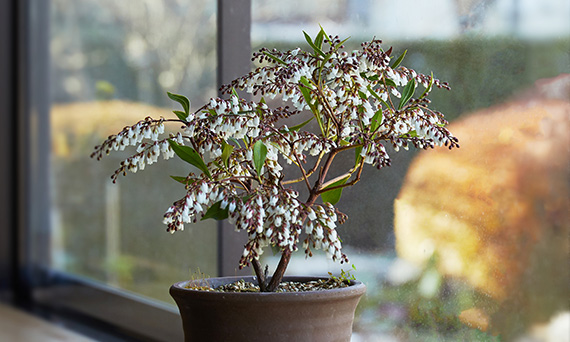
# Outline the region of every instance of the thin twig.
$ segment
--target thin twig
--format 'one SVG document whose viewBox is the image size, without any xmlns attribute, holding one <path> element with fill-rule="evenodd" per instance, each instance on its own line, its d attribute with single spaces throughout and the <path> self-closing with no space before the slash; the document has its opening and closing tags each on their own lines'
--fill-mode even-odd
<svg viewBox="0 0 570 342">
<path fill-rule="evenodd" d="M 355 167 L 345 173 L 330 180 L 322 184 L 321 188 L 324 189 L 325 189 L 332 184 L 341 180 L 346 179 L 350 177 L 355 170 L 356 172 L 356 167 Z M 331 189 L 327 189 L 327 191 L 329 190 Z"/>
<path fill-rule="evenodd" d="M 294 154 L 295 158 L 296 159 L 298 164 L 297 164 L 302 173 L 303 177 L 304 180 L 309 191 L 311 191 L 311 189 L 307 174 L 306 174 L 305 170 L 302 166 L 298 156 L 296 155 L 298 154 Z"/>
<path fill-rule="evenodd" d="M 355 179 L 347 183 L 327 188 L 323 185 L 321 189 L 317 190 L 317 195 L 319 195 L 325 192 L 338 189 L 352 186 L 356 184 L 360 179 L 363 168 L 364 160 L 362 160 L 358 168 L 358 171 Z M 330 183 L 330 180 L 329 182 L 326 183 Z"/>
<path fill-rule="evenodd" d="M 312 169 L 310 169 L 307 173 L 307 177 L 310 177 L 316 170 L 321 161 L 323 156 L 324 156 L 324 151 L 322 151 L 319 156 L 318 159 Z M 285 181 L 282 182 L 283 185 L 296 183 L 304 180 L 304 178 L 302 177 L 296 179 Z M 296 165 L 298 164 L 296 163 L 295 163 Z"/>
</svg>

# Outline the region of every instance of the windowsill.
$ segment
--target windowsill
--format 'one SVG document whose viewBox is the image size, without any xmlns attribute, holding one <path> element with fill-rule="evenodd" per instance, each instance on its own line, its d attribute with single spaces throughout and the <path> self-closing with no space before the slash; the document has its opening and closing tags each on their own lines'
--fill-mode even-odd
<svg viewBox="0 0 570 342">
<path fill-rule="evenodd" d="M 33 341 L 54 342 L 58 341 L 89 342 L 94 340 L 85 337 L 61 327 L 55 325 L 4 304 L 0 304 L 0 341 L 5 341 L 22 342 Z"/>
</svg>

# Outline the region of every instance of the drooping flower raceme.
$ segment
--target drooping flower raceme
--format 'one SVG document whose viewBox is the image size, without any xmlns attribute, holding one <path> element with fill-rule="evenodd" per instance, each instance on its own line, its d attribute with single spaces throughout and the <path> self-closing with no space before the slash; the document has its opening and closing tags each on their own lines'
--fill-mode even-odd
<svg viewBox="0 0 570 342">
<path fill-rule="evenodd" d="M 363 43 L 359 50 L 347 53 L 338 37 L 327 36 L 322 29 L 314 40 L 306 36 L 312 52 L 297 49 L 286 51 L 262 49 L 252 57 L 259 66 L 255 70 L 221 88 L 228 98 L 214 98 L 194 112 L 190 112 L 190 103 L 185 97 L 169 93 L 170 97 L 181 104 L 185 111 L 175 111 L 176 119 L 145 119 L 109 138 L 92 153 L 97 159 L 112 151 L 136 145 L 136 153 L 122 162 L 113 179 L 129 171 L 134 172 L 158 161 L 160 155 L 166 160 L 176 155 L 195 167 L 188 175 L 174 178 L 186 187 L 186 195 L 174 203 L 163 216 L 169 232 L 183 230 L 184 224 L 207 218 L 227 219 L 239 230 L 245 230 L 249 237 L 239 266 L 255 265 L 266 246 L 278 247 L 285 256 L 301 247 L 309 257 L 316 248 L 322 250 L 333 260 L 347 261 L 335 228 L 347 218 L 334 207 L 343 188 L 357 184 L 365 163 L 380 168 L 391 165 L 385 145 L 395 148 L 432 148 L 436 146 L 458 147 L 458 140 L 444 127 L 447 123 L 442 114 L 429 108 L 428 96 L 434 87 L 449 89 L 448 85 L 430 76 L 419 74 L 400 65 L 404 55 L 394 59 L 391 55 L 392 49 L 384 51 L 379 40 Z M 329 178 L 327 174 L 336 155 L 350 150 L 355 159 L 340 177 Z M 300 199 L 296 190 L 291 187 L 294 182 L 306 187 L 310 196 L 306 199 Z M 164 125 L 170 122 L 183 123 L 178 133 L 165 133 Z M 283 173 L 287 164 L 296 165 L 300 175 L 293 177 Z M 248 101 L 238 96 L 237 89 L 262 98 L 256 101 Z M 280 107 L 269 106 L 266 101 L 278 97 L 284 102 Z M 298 124 L 286 127 L 283 119 Z M 315 131 L 302 130 L 310 126 L 316 127 Z"/>
</svg>

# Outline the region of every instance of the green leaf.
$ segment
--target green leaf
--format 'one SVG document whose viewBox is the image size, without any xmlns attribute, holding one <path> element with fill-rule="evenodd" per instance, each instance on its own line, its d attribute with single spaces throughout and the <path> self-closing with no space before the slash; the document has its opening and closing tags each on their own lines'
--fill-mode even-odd
<svg viewBox="0 0 570 342">
<path fill-rule="evenodd" d="M 345 39 L 339 43 L 334 47 L 334 50 L 336 50 L 340 48 L 344 43 L 350 39 L 350 37 L 349 37 Z"/>
<path fill-rule="evenodd" d="M 355 147 L 355 166 L 358 166 L 361 162 L 362 159 L 361 152 L 363 148 L 363 146 L 362 145 Z"/>
<path fill-rule="evenodd" d="M 324 192 L 321 195 L 323 202 L 332 204 L 333 205 L 335 204 L 340 200 L 342 193 L 343 188 L 339 188 L 337 189 L 336 189 Z M 336 186 L 345 184 L 350 177 L 350 175 L 348 175 L 348 176 L 338 181 L 331 184 L 326 188 L 330 188 Z"/>
<path fill-rule="evenodd" d="M 367 87 L 368 90 L 372 95 L 374 97 L 378 100 L 380 101 L 384 101 L 381 98 L 376 92 L 369 84 Z"/>
<path fill-rule="evenodd" d="M 211 175 L 207 166 L 202 158 L 199 153 L 195 151 L 192 147 L 181 145 L 172 140 L 168 140 L 171 147 L 174 151 L 178 157 L 196 167 L 199 169 L 211 179 Z"/>
<path fill-rule="evenodd" d="M 314 44 L 311 37 L 304 31 L 303 32 L 304 36 L 307 42 L 310 46 L 314 46 Z"/>
<path fill-rule="evenodd" d="M 172 112 L 182 121 L 186 123 L 188 115 L 185 113 L 184 112 L 175 110 L 175 111 Z"/>
<path fill-rule="evenodd" d="M 237 146 L 239 147 L 237 148 L 241 148 L 241 146 L 240 142 L 236 139 L 232 137 L 231 136 L 228 140 L 232 142 Z"/>
<path fill-rule="evenodd" d="M 254 144 L 253 149 L 253 157 L 254 165 L 256 169 L 258 176 L 261 176 L 261 170 L 265 162 L 267 153 L 267 148 L 264 143 L 260 140 L 259 140 Z"/>
<path fill-rule="evenodd" d="M 378 74 L 375 74 L 371 76 L 367 76 L 366 73 L 362 72 L 364 73 L 360 73 L 361 77 L 366 79 L 370 81 L 378 81 L 380 78 Z"/>
<path fill-rule="evenodd" d="M 241 199 L 243 203 L 245 203 L 249 201 L 250 199 L 254 197 L 254 195 L 252 194 L 246 194 L 248 195 L 244 195 Z"/>
<path fill-rule="evenodd" d="M 320 55 L 324 57 L 325 55 L 325 54 L 312 40 L 308 34 L 304 31 L 303 31 L 305 38 L 308 44 L 312 47 L 315 52 L 315 55 Z M 321 42 L 322 44 L 322 41 Z"/>
<path fill-rule="evenodd" d="M 234 146 L 224 141 L 223 143 L 222 152 L 222 156 L 221 154 L 222 160 L 223 162 L 226 167 L 229 167 L 228 160 L 229 162 L 229 158 L 234 148 Z"/>
<path fill-rule="evenodd" d="M 317 35 L 314 41 L 315 45 L 320 49 L 322 49 L 322 46 L 324 38 L 324 31 L 321 27 L 321 29 Z"/>
<path fill-rule="evenodd" d="M 371 130 L 372 132 L 376 130 L 382 123 L 383 120 L 382 109 L 379 109 L 372 118 L 371 123 Z"/>
<path fill-rule="evenodd" d="M 312 86 L 313 87 L 308 79 L 304 76 L 303 75 L 300 79 L 300 81 L 308 90 L 312 90 Z"/>
<path fill-rule="evenodd" d="M 189 115 L 190 111 L 191 104 L 188 98 L 182 95 L 175 94 L 168 92 L 167 93 L 168 97 L 173 100 L 181 104 L 183 108 L 186 115 L 182 120 L 185 121 L 187 116 Z"/>
<path fill-rule="evenodd" d="M 206 114 L 210 114 L 212 116 L 217 116 L 217 114 L 215 110 L 213 109 L 207 109 L 209 110 L 203 109 L 205 110 L 201 110 L 201 113 Z"/>
<path fill-rule="evenodd" d="M 265 55 L 278 63 L 286 65 L 288 64 L 279 58 L 266 51 L 263 51 L 264 55 Z"/>
<path fill-rule="evenodd" d="M 195 182 L 193 179 L 188 179 L 187 177 L 179 176 L 169 176 L 173 179 L 178 182 L 186 185 L 187 184 L 191 184 Z"/>
<path fill-rule="evenodd" d="M 406 50 L 392 63 L 391 68 L 393 69 L 397 68 L 401 63 L 403 60 L 407 52 L 407 50 Z"/>
<path fill-rule="evenodd" d="M 320 128 L 321 132 L 324 132 L 324 128 L 321 116 L 319 114 L 316 107 L 315 106 L 312 102 L 311 91 L 311 85 L 307 78 L 303 75 L 300 80 L 301 84 L 303 85 L 299 85 L 299 89 L 301 92 L 306 102 L 309 106 L 315 118 L 316 118 Z"/>
<path fill-rule="evenodd" d="M 299 88 L 304 98 L 306 103 L 311 107 L 311 109 L 313 108 L 311 95 L 310 90 L 310 89 L 306 87 L 301 85 Z"/>
<path fill-rule="evenodd" d="M 301 84 L 300 86 L 299 84 L 299 89 L 301 92 L 306 102 L 313 111 L 314 106 L 312 102 L 311 91 L 311 87 L 310 83 L 305 76 L 302 76 L 300 80 Z"/>
<path fill-rule="evenodd" d="M 387 78 L 384 78 L 385 82 L 387 86 L 397 87 L 396 83 L 392 80 Z"/>
<path fill-rule="evenodd" d="M 405 87 L 404 87 L 402 95 L 399 106 L 398 105 L 398 110 L 401 110 L 412 97 L 415 91 L 416 85 L 415 79 L 411 78 L 413 79 L 409 80 Z"/>
<path fill-rule="evenodd" d="M 290 132 L 295 131 L 301 130 L 300 129 L 306 125 L 315 118 L 313 117 L 312 117 L 307 120 L 299 124 L 288 128 L 289 133 Z"/>
<path fill-rule="evenodd" d="M 223 220 L 229 218 L 228 207 L 224 209 L 221 208 L 221 201 L 218 201 L 208 208 L 206 212 L 201 219 L 201 221 L 212 218 L 212 219 L 219 220 Z"/>
<path fill-rule="evenodd" d="M 427 93 L 431 91 L 434 81 L 433 73 L 432 71 L 430 78 L 430 80 L 427 87 L 424 91 L 420 97 L 421 98 L 425 97 Z"/>
<path fill-rule="evenodd" d="M 320 65 L 321 67 L 331 59 L 333 55 L 332 53 L 324 53 L 322 50 L 323 43 L 325 39 L 329 39 L 330 36 L 325 32 L 324 28 L 320 25 L 319 24 L 320 29 L 319 33 L 316 38 L 315 41 L 317 42 L 319 39 L 319 35 L 322 35 L 322 40 L 319 44 L 315 44 L 321 49 L 322 54 L 324 58 L 321 62 Z M 347 38 L 335 47 L 332 46 L 332 42 L 329 41 L 329 45 L 333 48 L 334 51 L 338 50 L 338 48 L 349 38 Z"/>
<path fill-rule="evenodd" d="M 374 97 L 379 101 L 385 106 L 388 108 L 390 108 L 390 107 L 376 92 L 371 86 L 369 86 L 367 87 L 370 92 L 373 96 Z"/>
</svg>

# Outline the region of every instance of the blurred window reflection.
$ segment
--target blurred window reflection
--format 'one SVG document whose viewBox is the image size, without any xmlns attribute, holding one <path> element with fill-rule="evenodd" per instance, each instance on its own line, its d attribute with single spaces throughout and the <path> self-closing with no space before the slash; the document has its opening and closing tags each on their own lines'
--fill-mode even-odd
<svg viewBox="0 0 570 342">
<path fill-rule="evenodd" d="M 94 146 L 126 126 L 147 116 L 157 117 L 170 115 L 173 108 L 166 95 L 167 91 L 187 94 L 194 104 L 216 95 L 216 2 L 212 0 L 184 1 L 166 0 L 144 1 L 80 0 L 52 0 L 50 25 L 52 154 L 51 159 L 53 199 L 52 214 L 52 267 L 156 299 L 171 302 L 166 289 L 187 272 L 187 276 L 198 270 L 216 276 L 217 259 L 216 241 L 217 237 L 216 223 L 212 221 L 189 226 L 186 232 L 174 238 L 166 233 L 161 218 L 169 203 L 182 196 L 181 190 L 168 175 L 183 174 L 184 165 L 149 166 L 145 172 L 120 179 L 115 185 L 111 183 L 110 176 L 125 156 L 110 156 L 100 163 L 88 158 Z"/>
</svg>

